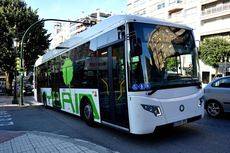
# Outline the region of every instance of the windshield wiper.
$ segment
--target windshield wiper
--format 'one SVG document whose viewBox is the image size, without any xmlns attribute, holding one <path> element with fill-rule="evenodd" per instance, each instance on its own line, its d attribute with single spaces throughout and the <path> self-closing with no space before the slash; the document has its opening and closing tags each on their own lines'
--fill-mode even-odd
<svg viewBox="0 0 230 153">
<path fill-rule="evenodd" d="M 151 95 L 155 93 L 156 91 L 160 89 L 161 88 L 153 88 L 151 91 L 146 93 L 147 95 Z"/>
</svg>

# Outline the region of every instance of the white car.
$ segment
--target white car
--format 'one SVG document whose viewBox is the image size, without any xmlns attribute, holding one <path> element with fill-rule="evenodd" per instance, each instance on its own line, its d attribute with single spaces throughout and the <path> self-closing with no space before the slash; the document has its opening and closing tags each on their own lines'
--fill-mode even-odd
<svg viewBox="0 0 230 153">
<path fill-rule="evenodd" d="M 209 116 L 210 115 L 212 117 L 218 117 L 224 112 L 230 112 L 230 76 L 228 76 L 224 77 L 218 78 L 208 84 L 204 89 L 204 95 L 206 99 L 205 108 Z"/>
</svg>

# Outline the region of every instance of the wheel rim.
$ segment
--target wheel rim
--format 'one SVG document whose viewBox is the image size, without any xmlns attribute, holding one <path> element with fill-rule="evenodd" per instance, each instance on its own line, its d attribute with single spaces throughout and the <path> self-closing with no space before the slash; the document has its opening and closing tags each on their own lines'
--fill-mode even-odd
<svg viewBox="0 0 230 153">
<path fill-rule="evenodd" d="M 213 103 L 209 103 L 207 107 L 207 109 L 208 113 L 212 116 L 216 116 L 220 114 L 221 109 L 219 105 L 220 104 L 215 103 L 214 101 Z"/>
<path fill-rule="evenodd" d="M 84 107 L 84 115 L 87 120 L 90 120 L 92 112 L 91 106 L 88 104 Z"/>
</svg>

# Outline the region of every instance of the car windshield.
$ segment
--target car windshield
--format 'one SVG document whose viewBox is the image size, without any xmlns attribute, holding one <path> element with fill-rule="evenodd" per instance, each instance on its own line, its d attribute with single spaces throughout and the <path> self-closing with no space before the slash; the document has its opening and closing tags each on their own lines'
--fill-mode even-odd
<svg viewBox="0 0 230 153">
<path fill-rule="evenodd" d="M 197 69 L 197 57 L 195 45 L 191 29 L 190 30 L 173 27 L 164 26 L 148 24 L 138 23 L 129 23 L 130 36 L 130 51 L 129 80 L 129 84 L 130 90 L 148 90 L 157 87 L 157 88 L 175 85 L 186 86 L 193 82 L 198 82 Z"/>
</svg>

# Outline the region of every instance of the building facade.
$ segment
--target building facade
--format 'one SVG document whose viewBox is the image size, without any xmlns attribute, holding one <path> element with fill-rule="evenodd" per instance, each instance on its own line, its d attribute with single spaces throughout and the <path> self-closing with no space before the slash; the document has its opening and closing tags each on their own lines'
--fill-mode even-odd
<svg viewBox="0 0 230 153">
<path fill-rule="evenodd" d="M 154 17 L 181 24 L 185 24 L 193 28 L 196 42 L 197 47 L 204 38 L 217 36 L 219 37 L 223 37 L 230 41 L 230 0 L 128 0 L 127 9 L 129 14 L 133 14 L 140 15 L 148 17 Z M 200 65 L 201 75 L 202 82 L 206 84 L 212 80 L 216 73 L 216 70 L 200 61 Z M 230 68 L 226 70 L 230 73 Z M 226 59 L 228 63 L 230 59 Z M 217 72 L 218 74 L 223 72 Z"/>
<path fill-rule="evenodd" d="M 60 22 L 56 22 L 54 26 L 52 35 L 52 39 L 50 47 L 52 49 L 56 47 L 66 40 L 73 36 L 73 35 L 77 35 L 79 33 L 87 29 L 91 25 L 87 25 L 80 23 L 70 23 Z M 98 9 L 96 11 L 85 17 L 77 19 L 76 21 L 83 22 L 89 22 L 98 23 L 104 19 L 112 15 L 110 14 L 112 13 L 108 13 L 102 12 Z"/>
</svg>

